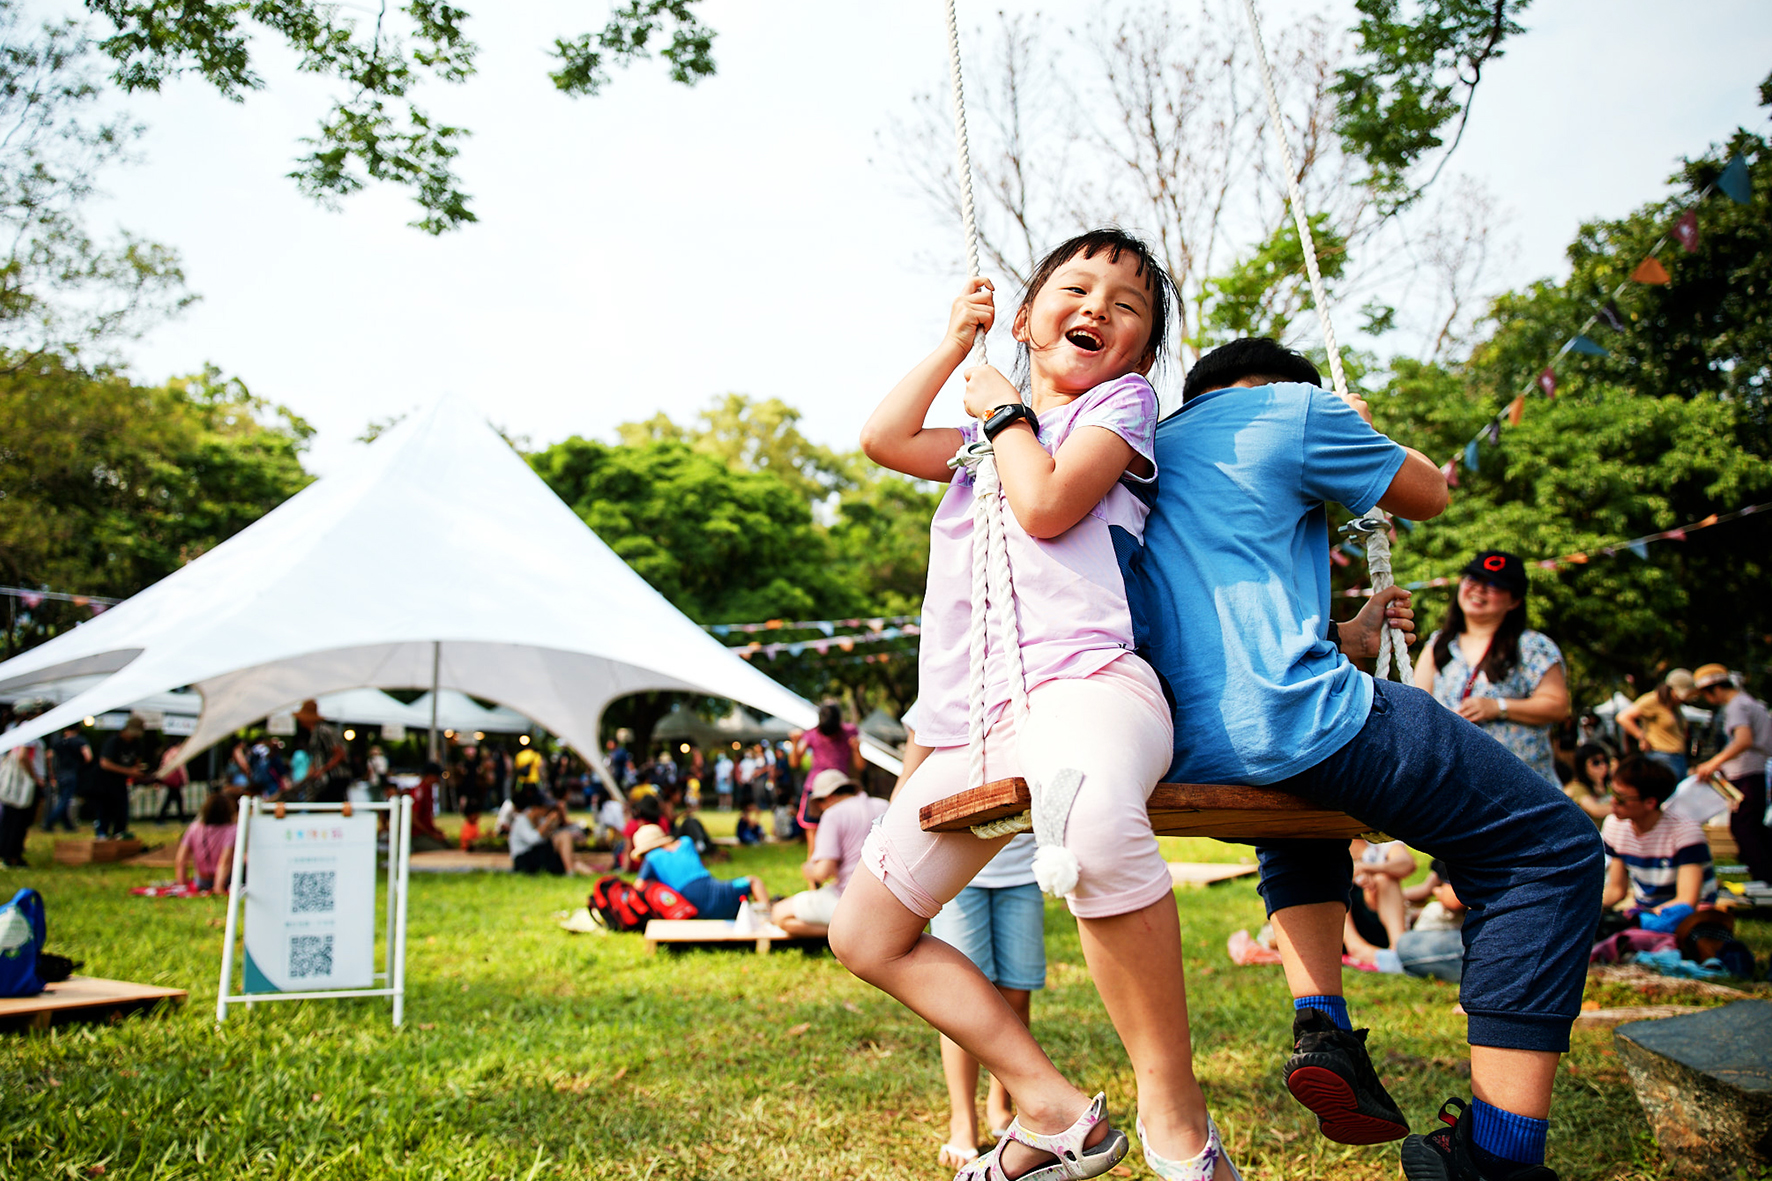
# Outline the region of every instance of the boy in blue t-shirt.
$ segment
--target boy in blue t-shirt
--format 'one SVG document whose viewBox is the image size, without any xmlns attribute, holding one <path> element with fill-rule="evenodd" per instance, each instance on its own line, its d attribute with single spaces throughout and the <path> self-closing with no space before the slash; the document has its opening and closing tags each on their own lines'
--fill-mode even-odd
<svg viewBox="0 0 1772 1181">
<path fill-rule="evenodd" d="M 1373 431 L 1364 401 L 1326 393 L 1311 362 L 1270 340 L 1245 338 L 1207 354 L 1187 376 L 1183 408 L 1157 427 L 1158 490 L 1141 549 L 1124 556 L 1127 589 L 1144 654 L 1165 682 L 1175 704 L 1176 757 L 1167 779 L 1183 782 L 1276 785 L 1352 816 L 1447 863 L 1457 895 L 1468 905 L 1461 1001 L 1469 1017 L 1474 1105 L 1450 1099 L 1441 1112 L 1450 1127 L 1405 1140 L 1402 1166 L 1412 1181 L 1555 1181 L 1542 1163 L 1552 1081 L 1580 1002 L 1603 876 L 1600 844 L 1591 822 L 1570 800 L 1476 727 L 1414 687 L 1375 679 L 1353 667 L 1331 640 L 1327 500 L 1363 514 L 1376 506 L 1413 520 L 1436 516 L 1447 504 L 1446 484 L 1433 462 Z M 1281 840 L 1260 844 L 1261 887 L 1295 999 L 1295 1052 L 1284 1069 L 1289 1091 L 1317 1115 L 1325 1136 L 1347 1143 L 1373 1143 L 1404 1136 L 1408 1125 L 1379 1082 L 1341 994 L 1341 935 L 1353 875 L 1345 841 Z"/>
</svg>

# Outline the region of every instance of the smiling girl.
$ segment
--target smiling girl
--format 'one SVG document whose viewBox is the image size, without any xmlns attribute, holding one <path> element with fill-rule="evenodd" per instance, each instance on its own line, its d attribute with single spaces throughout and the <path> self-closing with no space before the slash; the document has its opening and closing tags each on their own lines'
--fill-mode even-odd
<svg viewBox="0 0 1772 1181">
<path fill-rule="evenodd" d="M 1172 758 L 1172 715 L 1156 676 L 1138 655 L 1115 547 L 1139 542 L 1156 471 L 1152 454 L 1158 402 L 1146 376 L 1161 356 L 1173 286 L 1146 246 L 1119 230 L 1103 229 L 1067 241 L 1042 261 L 1029 283 L 1011 325 L 1027 377 L 1025 395 L 989 365 L 966 370 L 965 410 L 975 420 L 959 428 L 923 425 L 935 396 L 996 318 L 990 282 L 974 278 L 954 305 L 943 341 L 886 396 L 863 430 L 862 447 L 876 463 L 919 478 L 949 482 L 948 458 L 982 436 L 992 442 L 1002 487 L 1027 693 L 1026 714 L 1012 710 L 1006 663 L 995 635 L 986 662 L 987 752 L 992 778 L 1020 775 L 1040 786 L 1068 771 L 1081 776 L 1063 840 L 1080 870 L 1066 900 L 1078 921 L 1084 957 L 1137 1076 L 1138 1124 L 1148 1164 L 1162 1178 L 1235 1178 L 1193 1073 L 1174 886 L 1150 826 L 1146 800 Z M 967 730 L 973 488 L 963 469 L 955 473 L 933 520 L 915 725 L 920 762 L 874 830 L 830 928 L 831 946 L 850 970 L 897 998 L 976 1058 L 1004 1083 L 1020 1113 L 994 1151 L 960 1172 L 968 1180 L 1091 1178 L 1114 1168 L 1130 1144 L 1107 1120 L 1104 1095 L 1089 1096 L 1060 1075 L 998 991 L 968 959 L 922 929 L 1008 840 L 920 830 L 920 807 L 968 788 Z"/>
</svg>

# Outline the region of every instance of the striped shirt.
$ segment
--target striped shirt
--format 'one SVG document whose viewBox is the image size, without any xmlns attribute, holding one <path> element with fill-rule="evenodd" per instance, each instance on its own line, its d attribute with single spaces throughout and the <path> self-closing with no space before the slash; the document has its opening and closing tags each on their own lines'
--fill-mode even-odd
<svg viewBox="0 0 1772 1181">
<path fill-rule="evenodd" d="M 1715 903 L 1718 889 L 1710 851 L 1702 830 L 1692 821 L 1677 815 L 1663 814 L 1659 822 L 1648 833 L 1641 833 L 1628 821 L 1616 816 L 1608 816 L 1602 826 L 1601 835 L 1608 854 L 1624 862 L 1637 907 L 1645 909 L 1657 907 L 1674 900 L 1679 866 L 1691 864 L 1703 866 L 1699 905 Z"/>
</svg>

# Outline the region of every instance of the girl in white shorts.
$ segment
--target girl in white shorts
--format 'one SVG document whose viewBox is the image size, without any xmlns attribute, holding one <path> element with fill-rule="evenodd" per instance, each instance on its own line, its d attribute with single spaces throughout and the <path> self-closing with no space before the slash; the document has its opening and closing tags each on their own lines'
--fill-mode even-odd
<svg viewBox="0 0 1772 1181">
<path fill-rule="evenodd" d="M 1138 1078 L 1138 1125 L 1148 1165 L 1162 1178 L 1234 1179 L 1193 1072 L 1173 885 L 1150 828 L 1146 800 L 1172 758 L 1172 714 L 1154 674 L 1138 656 L 1117 552 L 1139 543 L 1156 470 L 1151 456 L 1158 402 L 1145 376 L 1161 354 L 1172 286 L 1147 246 L 1111 228 L 1070 239 L 1041 261 L 1012 324 L 1026 366 L 1027 399 L 994 367 L 968 369 L 964 408 L 976 420 L 959 429 L 922 425 L 936 395 L 995 317 L 989 280 L 973 279 L 955 303 L 943 343 L 890 392 L 864 427 L 862 447 L 875 462 L 918 478 L 949 481 L 948 461 L 962 445 L 990 435 L 1003 491 L 1027 696 L 1026 714 L 1012 710 L 1007 664 L 994 633 L 986 662 L 989 778 L 1023 776 L 1037 786 L 1082 776 L 1063 838 L 1079 872 L 1067 895 L 1090 971 Z M 994 1151 L 961 1170 L 966 1180 L 1092 1178 L 1110 1170 L 1128 1151 L 1128 1139 L 1108 1123 L 1102 1094 L 1092 1099 L 1061 1076 L 996 989 L 965 956 L 922 930 L 1008 840 L 920 830 L 920 807 L 968 788 L 969 641 L 972 535 L 972 483 L 956 471 L 934 518 L 921 648 L 917 742 L 932 749 L 877 824 L 830 928 L 831 946 L 850 970 L 896 997 L 977 1059 L 1006 1085 L 1020 1113 Z"/>
</svg>

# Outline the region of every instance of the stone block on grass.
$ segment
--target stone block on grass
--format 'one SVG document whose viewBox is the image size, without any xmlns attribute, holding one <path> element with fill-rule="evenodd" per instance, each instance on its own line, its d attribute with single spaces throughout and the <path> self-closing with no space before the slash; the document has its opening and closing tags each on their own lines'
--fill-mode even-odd
<svg viewBox="0 0 1772 1181">
<path fill-rule="evenodd" d="M 1711 1178 L 1755 1178 L 1772 1165 L 1772 1002 L 1745 1000 L 1690 1015 L 1619 1025 L 1614 1039 L 1667 1163 L 1674 1175 Z"/>
</svg>

